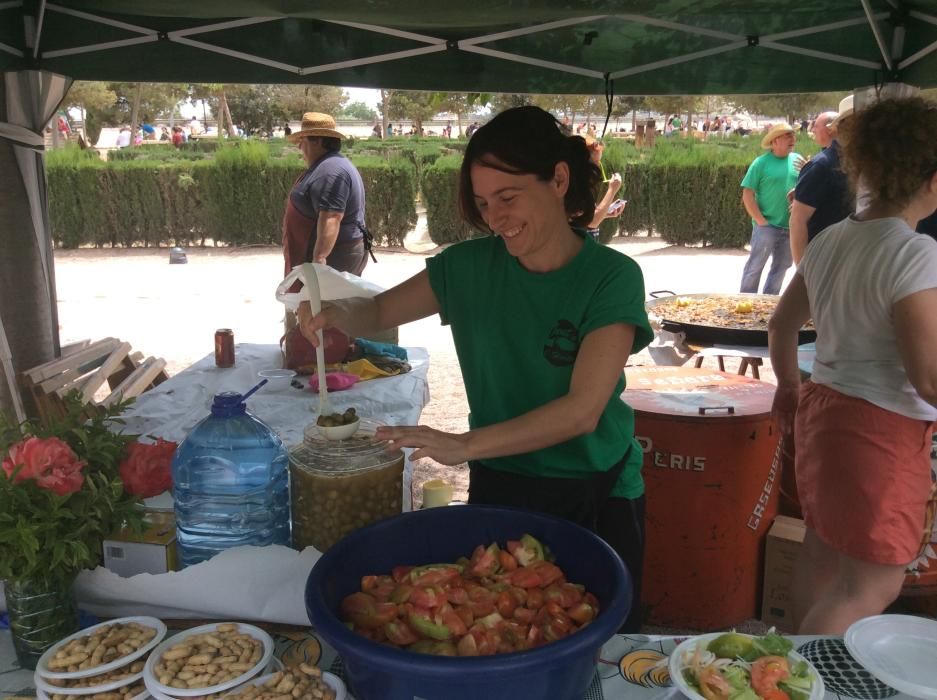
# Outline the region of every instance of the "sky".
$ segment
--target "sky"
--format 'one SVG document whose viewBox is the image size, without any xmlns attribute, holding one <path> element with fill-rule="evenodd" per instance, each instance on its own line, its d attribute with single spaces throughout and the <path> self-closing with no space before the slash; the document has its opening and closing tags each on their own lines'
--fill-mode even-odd
<svg viewBox="0 0 937 700">
<path fill-rule="evenodd" d="M 349 96 L 349 103 L 359 102 L 363 102 L 373 109 L 376 109 L 377 105 L 380 101 L 380 90 L 376 89 L 343 87 L 343 89 Z"/>
</svg>

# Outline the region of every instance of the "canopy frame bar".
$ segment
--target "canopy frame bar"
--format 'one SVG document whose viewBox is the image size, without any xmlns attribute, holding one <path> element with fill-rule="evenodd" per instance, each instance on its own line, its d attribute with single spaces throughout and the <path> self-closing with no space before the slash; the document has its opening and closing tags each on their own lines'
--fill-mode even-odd
<svg viewBox="0 0 937 700">
<path fill-rule="evenodd" d="M 899 69 L 904 69 L 920 60 L 937 50 L 937 40 L 929 45 L 921 49 L 915 53 L 901 61 L 899 64 Z"/>
<path fill-rule="evenodd" d="M 24 55 L 22 51 L 16 48 L 0 42 L 0 50 L 11 54 L 17 57 L 22 58 Z"/>
<path fill-rule="evenodd" d="M 748 43 L 746 39 L 724 44 L 724 45 L 650 63 L 614 72 L 608 76 L 612 79 L 627 77 L 694 60 L 747 47 Z"/>
<path fill-rule="evenodd" d="M 207 51 L 274 68 L 299 75 L 302 72 L 299 66 L 292 65 L 231 49 L 221 47 L 201 41 L 191 39 L 185 36 L 177 36 L 173 33 L 169 33 L 169 39 L 177 43 L 187 45 Z"/>
<path fill-rule="evenodd" d="M 178 37 L 183 37 L 248 26 L 282 20 L 282 17 L 253 17 L 251 18 L 245 18 L 184 29 L 169 32 L 169 36 L 173 38 Z"/>
<path fill-rule="evenodd" d="M 605 19 L 609 15 L 596 15 L 592 16 L 567 19 L 535 25 L 527 27 L 474 37 L 470 39 L 461 40 L 458 42 L 460 47 L 470 46 L 523 36 L 585 23 Z"/>
<path fill-rule="evenodd" d="M 442 51 L 452 48 L 511 62 L 603 80 L 632 76 L 718 54 L 753 46 L 874 70 L 882 67 L 878 62 L 785 44 L 780 41 L 869 23 L 886 65 L 891 70 L 909 65 L 936 49 L 931 45 L 899 63 L 895 52 L 901 53 L 896 43 L 904 41 L 897 34 L 890 53 L 877 21 L 888 17 L 888 13 L 873 13 L 869 0 L 861 0 L 865 16 L 758 37 L 754 43 L 751 38 L 718 30 L 633 14 L 595 15 L 559 20 L 451 42 L 441 38 L 371 24 L 333 20 L 317 20 L 325 22 L 427 44 L 426 46 L 318 65 L 299 66 L 189 38 L 201 34 L 288 19 L 284 17 L 252 17 L 220 22 L 168 32 L 163 38 L 185 45 L 301 76 L 394 61 Z M 601 20 L 609 17 L 670 30 L 724 40 L 726 44 L 617 71 L 604 71 L 526 56 L 480 45 L 493 42 Z M 40 13 L 45 9 L 137 33 L 143 36 L 127 39 L 47 52 L 43 56 L 53 58 L 150 42 L 162 38 L 156 30 L 69 8 L 41 0 Z M 937 18 L 913 11 L 909 15 L 937 25 Z M 0 49 L 18 56 L 23 56 L 16 48 L 0 44 Z M 22 6 L 21 0 L 0 3 L 0 8 Z M 38 57 L 39 25 L 35 52 Z"/>
<path fill-rule="evenodd" d="M 894 69 L 894 64 L 890 50 L 889 50 L 883 34 L 869 4 L 869 0 L 860 0 L 869 24 L 886 66 L 890 72 Z"/>
<path fill-rule="evenodd" d="M 158 32 L 152 29 L 101 16 L 62 6 L 52 3 L 47 4 L 48 9 L 70 16 L 136 33 L 146 35 L 151 35 L 156 36 Z"/>
<path fill-rule="evenodd" d="M 422 55 L 439 52 L 448 50 L 444 43 L 429 46 L 377 55 L 369 57 L 307 67 L 299 69 L 299 75 L 308 75 L 335 70 L 386 62 Z"/>
<path fill-rule="evenodd" d="M 21 7 L 23 4 L 22 0 L 11 0 L 4 2 L 0 2 L 0 11 Z"/>
<path fill-rule="evenodd" d="M 47 58 L 56 58 L 85 53 L 108 50 L 114 48 L 139 44 L 143 44 L 158 41 L 158 36 L 155 34 L 150 35 L 102 43 L 46 52 L 42 55 Z"/>
<path fill-rule="evenodd" d="M 46 0 L 40 0 L 38 16 L 33 41 L 33 59 L 36 59 L 38 56 L 46 6 Z"/>
</svg>

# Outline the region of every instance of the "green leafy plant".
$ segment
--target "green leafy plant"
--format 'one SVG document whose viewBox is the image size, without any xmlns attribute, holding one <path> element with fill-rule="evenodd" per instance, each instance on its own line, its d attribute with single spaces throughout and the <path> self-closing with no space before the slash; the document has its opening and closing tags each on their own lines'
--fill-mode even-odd
<svg viewBox="0 0 937 700">
<path fill-rule="evenodd" d="M 66 415 L 47 428 L 28 422 L 18 425 L 0 417 L 0 569 L 0 578 L 12 582 L 36 581 L 51 584 L 70 581 L 79 571 L 98 564 L 102 539 L 125 525 L 136 531 L 142 530 L 142 513 L 139 498 L 126 490 L 120 475 L 121 463 L 136 436 L 122 434 L 113 430 L 128 403 L 115 404 L 86 420 L 85 407 L 75 391 L 65 398 Z"/>
</svg>

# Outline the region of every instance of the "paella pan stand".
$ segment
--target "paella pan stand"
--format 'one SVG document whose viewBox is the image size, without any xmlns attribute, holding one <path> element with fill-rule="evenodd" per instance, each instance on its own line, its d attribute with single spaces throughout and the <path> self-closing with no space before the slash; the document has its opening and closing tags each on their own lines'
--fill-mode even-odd
<svg viewBox="0 0 937 700">
<path fill-rule="evenodd" d="M 657 309 L 673 301 L 677 295 L 672 292 L 664 290 L 650 293 L 652 300 L 646 303 L 646 310 L 660 319 L 659 324 L 662 330 L 672 333 L 683 333 L 686 343 L 692 346 L 711 347 L 717 345 L 752 347 L 768 347 L 768 335 L 767 330 L 744 329 L 685 322 L 667 318 L 663 309 L 659 313 Z M 730 299 L 749 298 L 776 301 L 773 295 L 743 294 L 696 293 L 679 296 L 691 299 Z M 755 378 L 759 378 L 758 367 L 761 363 L 761 358 L 743 358 L 739 373 L 744 374 L 748 366 L 752 367 Z M 816 340 L 816 331 L 803 329 L 799 332 L 798 344 L 810 343 Z M 725 371 L 723 358 L 718 356 L 719 370 Z M 704 358 L 698 355 L 695 366 L 700 367 Z"/>
</svg>

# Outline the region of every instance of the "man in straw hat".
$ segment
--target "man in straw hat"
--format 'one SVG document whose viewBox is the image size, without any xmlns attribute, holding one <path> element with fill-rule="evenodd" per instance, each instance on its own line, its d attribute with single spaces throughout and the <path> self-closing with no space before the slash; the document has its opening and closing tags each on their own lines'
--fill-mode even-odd
<svg viewBox="0 0 937 700">
<path fill-rule="evenodd" d="M 823 150 L 806 164 L 801 171 L 796 186 L 790 213 L 790 242 L 793 262 L 799 264 L 808 244 L 823 230 L 847 217 L 853 210 L 853 204 L 846 175 L 840 168 L 840 146 L 836 138 L 838 125 L 852 113 L 853 99 L 851 94 L 840 102 L 838 112 L 824 112 L 816 117 L 812 131 L 813 137 Z"/>
<path fill-rule="evenodd" d="M 328 114 L 308 112 L 303 115 L 301 130 L 292 133 L 286 138 L 298 146 L 303 155 L 307 169 L 295 182 L 288 196 L 283 223 L 283 243 L 286 274 L 302 262 L 316 262 L 329 265 L 335 269 L 360 275 L 366 265 L 371 246 L 371 238 L 365 226 L 365 193 L 362 178 L 352 163 L 340 153 L 343 134 L 336 130 L 335 120 Z"/>
<path fill-rule="evenodd" d="M 779 294 L 786 270 L 791 266 L 791 254 L 789 238 L 789 215 L 787 194 L 795 185 L 797 178 L 796 164 L 801 157 L 793 152 L 795 141 L 794 129 L 788 123 L 781 123 L 772 127 L 764 136 L 761 143 L 766 152 L 753 161 L 741 182 L 743 206 L 752 218 L 753 226 L 750 254 L 744 268 L 740 291 L 744 293 L 756 293 L 765 264 L 770 256 L 772 263 L 762 291 L 766 294 Z"/>
</svg>

